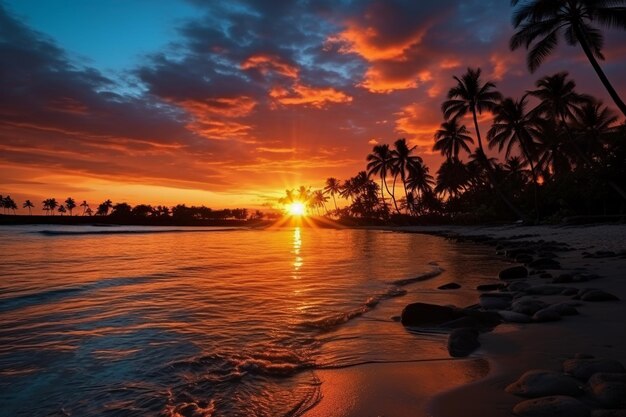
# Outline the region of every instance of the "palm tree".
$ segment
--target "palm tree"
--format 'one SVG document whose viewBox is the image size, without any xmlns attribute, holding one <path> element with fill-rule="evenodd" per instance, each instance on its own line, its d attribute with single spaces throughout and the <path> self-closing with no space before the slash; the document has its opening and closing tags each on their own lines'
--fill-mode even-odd
<svg viewBox="0 0 626 417">
<path fill-rule="evenodd" d="M 405 139 L 401 138 L 394 142 L 394 149 L 392 152 L 391 164 L 393 168 L 394 179 L 392 188 L 395 190 L 396 181 L 398 176 L 400 176 L 403 186 L 406 199 L 408 194 L 407 189 L 407 184 L 406 182 L 409 171 L 414 165 L 418 165 L 423 163 L 422 158 L 412 154 L 416 147 L 417 146 L 409 147 Z"/>
<path fill-rule="evenodd" d="M 584 104 L 579 108 L 575 110 L 575 116 L 572 120 L 572 126 L 577 144 L 584 154 L 591 158 L 601 156 L 604 141 L 606 136 L 615 130 L 614 125 L 618 121 L 618 117 L 607 107 L 600 101 L 592 101 Z"/>
<path fill-rule="evenodd" d="M 23 207 L 24 208 L 28 208 L 29 214 L 30 215 L 32 216 L 32 208 L 34 208 L 34 204 L 29 200 L 28 199 L 24 202 Z"/>
<path fill-rule="evenodd" d="M 48 213 L 51 213 L 54 217 L 54 210 L 58 207 L 58 203 L 55 198 L 51 198 L 44 200 L 43 203 L 44 210 L 48 211 Z"/>
<path fill-rule="evenodd" d="M 567 43 L 573 46 L 580 44 L 586 56 L 611 97 L 622 113 L 626 116 L 626 105 L 619 96 L 598 63 L 598 59 L 604 60 L 601 50 L 604 42 L 603 33 L 593 25 L 598 24 L 611 28 L 626 29 L 626 0 L 523 0 L 512 0 L 512 4 L 515 8 L 513 14 L 513 25 L 517 30 L 510 40 L 510 48 L 514 50 L 524 46 L 530 49 L 527 56 L 527 63 L 531 72 L 535 71 L 549 54 L 557 47 L 560 35 L 564 36 Z"/>
<path fill-rule="evenodd" d="M 72 216 L 72 212 L 75 207 L 76 207 L 76 203 L 74 199 L 70 197 L 68 197 L 65 201 L 65 206 L 69 212 L 69 215 Z"/>
<path fill-rule="evenodd" d="M 465 125 L 461 125 L 458 118 L 453 118 L 450 120 L 442 123 L 440 129 L 435 134 L 435 143 L 433 150 L 440 151 L 442 155 L 448 158 L 458 159 L 458 156 L 461 149 L 468 153 L 472 153 L 467 143 L 474 143 L 473 139 L 469 136 L 469 132 Z"/>
<path fill-rule="evenodd" d="M 368 164 L 367 165 L 368 178 L 374 175 L 379 175 L 381 179 L 381 193 L 383 204 L 384 206 L 385 204 L 384 190 L 386 189 L 391 197 L 397 212 L 399 212 L 394 193 L 389 191 L 386 181 L 387 173 L 393 171 L 393 154 L 388 144 L 384 144 L 380 145 L 375 145 L 371 153 L 367 157 Z"/>
<path fill-rule="evenodd" d="M 89 205 L 86 200 L 82 200 L 84 201 L 80 204 L 80 207 L 83 207 L 83 211 L 82 215 L 84 216 L 86 213 L 86 212 L 89 207 Z"/>
<path fill-rule="evenodd" d="M 489 147 L 492 148 L 497 146 L 500 152 L 506 147 L 505 158 L 509 158 L 512 148 L 516 145 L 519 147 L 525 160 L 530 165 L 534 188 L 534 204 L 537 217 L 539 217 L 538 194 L 538 185 L 537 176 L 534 163 L 535 145 L 534 137 L 539 133 L 536 128 L 536 124 L 532 114 L 526 111 L 526 96 L 519 100 L 515 100 L 511 98 L 504 99 L 494 110 L 494 122 L 488 133 Z"/>
<path fill-rule="evenodd" d="M 481 83 L 481 68 L 474 69 L 468 68 L 466 73 L 460 77 L 454 76 L 458 84 L 450 89 L 447 96 L 448 98 L 442 105 L 442 110 L 446 119 L 464 117 L 468 112 L 472 114 L 479 152 L 476 153 L 482 163 L 491 184 L 494 190 L 506 205 L 520 218 L 525 219 L 525 215 L 516 207 L 502 191 L 494 176 L 493 168 L 489 163 L 485 154 L 479 127 L 478 122 L 478 114 L 482 114 L 483 111 L 492 111 L 502 99 L 502 95 L 495 89 L 496 85 L 492 82 Z"/>
<path fill-rule="evenodd" d="M 93 210 L 89 207 L 87 205 L 85 212 L 86 215 L 91 216 L 93 215 Z"/>
<path fill-rule="evenodd" d="M 465 164 L 459 160 L 452 159 L 448 159 L 442 163 L 437 173 L 437 178 L 435 192 L 442 195 L 446 194 L 451 197 L 456 197 L 467 187 L 469 180 L 469 176 L 467 168 Z"/>
<path fill-rule="evenodd" d="M 66 206 L 60 205 L 58 209 L 58 211 L 61 215 L 62 217 L 67 211 L 68 210 L 64 207 Z"/>
<path fill-rule="evenodd" d="M 527 92 L 527 94 L 538 99 L 539 103 L 532 112 L 542 117 L 551 118 L 560 123 L 562 128 L 567 129 L 567 121 L 575 116 L 576 110 L 592 99 L 589 96 L 575 92 L 576 84 L 574 80 L 568 78 L 569 76 L 568 72 L 561 72 L 550 76 L 546 76 L 540 79 L 536 83 L 536 89 Z"/>
<path fill-rule="evenodd" d="M 336 194 L 340 194 L 341 190 L 341 183 L 337 178 L 331 177 L 326 179 L 326 184 L 324 190 L 324 192 L 330 194 L 333 199 L 334 205 L 336 211 L 338 209 L 335 197 Z"/>
<path fill-rule="evenodd" d="M 465 116 L 468 112 L 472 114 L 477 139 L 479 148 L 484 152 L 483 146 L 478 123 L 477 115 L 485 111 L 492 111 L 496 106 L 502 97 L 500 93 L 495 90 L 495 84 L 491 82 L 482 83 L 480 78 L 482 72 L 480 68 L 474 69 L 468 68 L 466 73 L 460 77 L 454 76 L 454 79 L 458 82 L 456 86 L 450 89 L 447 96 L 448 98 L 442 105 L 442 110 L 446 119 L 455 118 Z"/>
<path fill-rule="evenodd" d="M 411 209 L 414 209 L 416 201 L 412 192 L 416 192 L 421 200 L 424 196 L 432 191 L 432 187 L 434 184 L 433 176 L 429 174 L 429 168 L 424 164 L 420 162 L 409 166 L 409 172 L 407 180 L 407 187 L 410 191 L 407 197 L 407 203 Z"/>
<path fill-rule="evenodd" d="M 7 212 L 12 210 L 14 215 L 16 214 L 17 206 L 15 202 L 10 196 L 6 196 L 2 201 L 2 205 L 4 208 L 6 213 Z"/>
</svg>

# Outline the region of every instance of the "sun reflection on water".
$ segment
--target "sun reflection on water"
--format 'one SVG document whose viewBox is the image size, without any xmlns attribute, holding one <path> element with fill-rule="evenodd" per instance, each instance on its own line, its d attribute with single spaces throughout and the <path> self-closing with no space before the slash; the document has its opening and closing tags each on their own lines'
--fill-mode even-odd
<svg viewBox="0 0 626 417">
<path fill-rule="evenodd" d="M 299 278 L 298 272 L 301 268 L 303 264 L 303 259 L 300 255 L 300 252 L 302 244 L 301 231 L 300 227 L 296 227 L 294 230 L 293 241 L 293 253 L 295 256 L 293 264 L 294 270 L 294 274 L 293 278 Z"/>
</svg>

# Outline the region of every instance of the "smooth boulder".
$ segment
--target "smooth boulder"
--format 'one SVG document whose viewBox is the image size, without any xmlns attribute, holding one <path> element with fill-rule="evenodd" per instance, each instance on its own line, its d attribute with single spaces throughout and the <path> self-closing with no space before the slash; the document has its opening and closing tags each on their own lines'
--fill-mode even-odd
<svg viewBox="0 0 626 417">
<path fill-rule="evenodd" d="M 561 315 L 558 310 L 554 309 L 550 307 L 547 307 L 536 312 L 532 317 L 534 321 L 539 322 L 548 322 L 561 320 Z"/>
<path fill-rule="evenodd" d="M 401 323 L 406 326 L 421 326 L 425 327 L 430 326 L 435 326 L 458 319 L 464 316 L 459 309 L 451 307 L 418 302 L 406 305 L 401 314 Z"/>
<path fill-rule="evenodd" d="M 531 370 L 524 373 L 518 380 L 506 387 L 505 392 L 520 396 L 534 398 L 555 395 L 579 396 L 583 394 L 582 384 L 573 377 L 556 372 L 547 370 Z"/>
<path fill-rule="evenodd" d="M 587 417 L 591 414 L 588 407 L 580 401 L 574 398 L 568 396 L 556 395 L 527 400 L 519 403 L 513 408 L 513 412 L 516 416 L 523 417 Z"/>
<path fill-rule="evenodd" d="M 561 267 L 560 263 L 557 261 L 551 258 L 539 258 L 529 263 L 529 267 L 533 269 L 560 269 Z"/>
<path fill-rule="evenodd" d="M 620 373 L 597 373 L 592 375 L 588 382 L 591 392 L 598 403 L 605 407 L 612 408 L 622 408 L 626 407 L 626 374 Z"/>
<path fill-rule="evenodd" d="M 512 323 L 528 323 L 532 322 L 531 317 L 525 314 L 518 313 L 511 311 L 505 310 L 501 310 L 497 312 L 502 318 L 505 322 Z"/>
<path fill-rule="evenodd" d="M 600 301 L 618 301 L 619 299 L 618 297 L 612 294 L 606 292 L 602 290 L 592 290 L 584 293 L 580 298 L 583 301 L 597 302 Z"/>
<path fill-rule="evenodd" d="M 549 305 L 541 300 L 533 299 L 523 299 L 512 302 L 511 310 L 517 313 L 524 314 L 530 316 L 534 315 L 538 311 L 545 308 Z"/>
<path fill-rule="evenodd" d="M 480 346 L 478 339 L 479 333 L 475 328 L 460 328 L 452 331 L 449 336 L 447 345 L 449 354 L 453 357 L 463 357 L 467 356 Z"/>
<path fill-rule="evenodd" d="M 622 364 L 618 361 L 610 359 L 580 358 L 573 359 L 570 359 L 563 362 L 563 371 L 581 380 L 586 381 L 594 374 L 599 373 L 626 373 L 626 370 Z"/>
<path fill-rule="evenodd" d="M 528 275 L 528 269 L 523 266 L 513 266 L 515 267 L 510 267 L 503 270 L 499 272 L 499 278 L 502 280 L 508 280 L 526 278 Z"/>
</svg>

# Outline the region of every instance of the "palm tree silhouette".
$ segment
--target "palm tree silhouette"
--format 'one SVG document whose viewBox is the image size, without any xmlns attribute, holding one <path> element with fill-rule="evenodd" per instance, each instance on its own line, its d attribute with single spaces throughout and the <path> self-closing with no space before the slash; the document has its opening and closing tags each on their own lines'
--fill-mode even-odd
<svg viewBox="0 0 626 417">
<path fill-rule="evenodd" d="M 428 193 L 432 192 L 432 187 L 434 183 L 433 177 L 429 173 L 429 168 L 420 161 L 420 162 L 409 165 L 407 181 L 407 186 L 409 193 L 407 196 L 407 203 L 411 209 L 414 207 L 415 199 L 412 193 L 416 192 L 420 200 Z"/>
<path fill-rule="evenodd" d="M 9 196 L 6 196 L 1 202 L 3 209 L 4 207 L 5 213 L 8 213 L 8 211 L 13 211 L 14 216 L 18 207 L 14 200 Z"/>
<path fill-rule="evenodd" d="M 58 209 L 58 211 L 61 215 L 62 217 L 67 211 L 68 210 L 64 207 L 66 206 L 60 205 Z"/>
<path fill-rule="evenodd" d="M 57 207 L 58 207 L 58 203 L 55 198 L 50 198 L 45 200 L 44 199 L 43 204 L 44 210 L 50 213 L 54 216 L 54 212 Z"/>
<path fill-rule="evenodd" d="M 603 151 L 603 143 L 606 136 L 616 130 L 614 126 L 619 119 L 613 112 L 600 101 L 595 100 L 584 103 L 580 108 L 575 109 L 575 116 L 572 120 L 572 127 L 577 145 L 585 155 L 589 155 L 590 157 L 599 156 Z"/>
<path fill-rule="evenodd" d="M 535 153 L 535 142 L 534 138 L 539 134 L 533 114 L 526 111 L 526 96 L 519 100 L 508 98 L 504 99 L 494 110 L 494 121 L 491 128 L 488 133 L 489 147 L 492 148 L 497 146 L 500 153 L 505 148 L 505 158 L 509 158 L 512 148 L 517 145 L 520 149 L 526 162 L 530 164 L 534 190 L 534 203 L 537 220 L 539 217 L 538 182 L 534 163 Z"/>
<path fill-rule="evenodd" d="M 603 33 L 593 25 L 598 24 L 611 28 L 626 29 L 626 15 L 625 10 L 626 0 L 569 0 L 565 1 L 545 0 L 512 0 L 512 4 L 515 8 L 513 12 L 513 25 L 517 30 L 510 40 L 510 48 L 514 50 L 524 46 L 530 49 L 527 56 L 527 63 L 531 72 L 535 71 L 545 59 L 557 47 L 560 35 L 564 36 L 567 43 L 573 46 L 580 44 L 586 56 L 611 97 L 622 113 L 626 116 L 626 105 L 614 89 L 597 60 L 605 60 L 601 51 L 604 41 Z"/>
<path fill-rule="evenodd" d="M 24 208 L 28 208 L 29 214 L 30 215 L 32 216 L 32 208 L 34 208 L 35 207 L 33 203 L 29 200 L 28 199 L 24 202 L 23 207 Z"/>
<path fill-rule="evenodd" d="M 466 165 L 459 160 L 452 159 L 448 159 L 442 163 L 437 173 L 437 178 L 435 190 L 438 194 L 447 195 L 451 197 L 455 197 L 459 195 L 461 191 L 467 187 L 469 180 L 469 174 Z"/>
<path fill-rule="evenodd" d="M 404 190 L 406 199 L 408 195 L 406 180 L 409 172 L 413 167 L 413 165 L 418 165 L 423 163 L 422 158 L 412 154 L 416 147 L 417 146 L 409 147 L 405 139 L 401 138 L 394 142 L 394 148 L 392 152 L 391 164 L 393 168 L 394 179 L 392 188 L 395 190 L 396 181 L 398 176 L 400 176 Z"/>
<path fill-rule="evenodd" d="M 328 178 L 327 178 L 324 190 L 326 193 L 330 194 L 333 199 L 334 204 L 336 212 L 338 209 L 335 197 L 336 194 L 340 194 L 341 190 L 341 183 L 337 178 L 332 177 Z"/>
<path fill-rule="evenodd" d="M 482 142 L 477 115 L 485 111 L 492 111 L 502 99 L 502 95 L 495 89 L 495 84 L 491 82 L 482 83 L 481 76 L 482 72 L 480 68 L 474 69 L 468 68 L 466 73 L 460 77 L 454 76 L 453 78 L 457 81 L 457 85 L 450 89 L 447 96 L 448 98 L 442 105 L 442 110 L 446 119 L 461 117 L 465 116 L 468 112 L 472 114 L 479 150 L 476 154 L 482 163 L 491 184 L 496 193 L 509 208 L 518 216 L 522 219 L 526 219 L 526 217 L 511 201 L 502 191 L 495 178 L 493 167 L 488 163 Z"/>
<path fill-rule="evenodd" d="M 450 120 L 442 123 L 440 129 L 435 134 L 435 144 L 433 149 L 442 152 L 440 153 L 448 158 L 457 159 L 461 149 L 468 153 L 472 153 L 467 143 L 474 143 L 465 125 L 461 125 L 458 118 L 453 118 Z"/>
<path fill-rule="evenodd" d="M 74 199 L 70 197 L 68 197 L 65 201 L 65 206 L 69 212 L 69 215 L 72 216 L 72 212 L 75 207 L 76 207 L 76 203 Z"/>
<path fill-rule="evenodd" d="M 386 180 L 387 173 L 393 171 L 393 153 L 387 144 L 383 144 L 381 145 L 375 145 L 371 153 L 367 155 L 367 172 L 368 176 L 379 175 L 381 179 L 381 193 L 383 204 L 384 206 L 385 204 L 384 190 L 386 189 L 392 199 L 395 209 L 399 213 L 398 207 L 396 202 L 394 193 L 389 191 L 389 189 Z"/>
<path fill-rule="evenodd" d="M 80 204 L 80 207 L 83 207 L 83 211 L 82 215 L 84 216 L 86 214 L 86 210 L 89 208 L 89 205 L 86 200 L 82 200 L 84 201 Z"/>
</svg>

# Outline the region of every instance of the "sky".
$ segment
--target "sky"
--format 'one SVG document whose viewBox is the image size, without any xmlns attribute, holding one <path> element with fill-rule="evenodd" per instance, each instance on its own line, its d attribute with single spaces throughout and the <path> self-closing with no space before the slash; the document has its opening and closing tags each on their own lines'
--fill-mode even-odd
<svg viewBox="0 0 626 417">
<path fill-rule="evenodd" d="M 432 3 L 409 0 L 240 0 L 218 1 L 186 0 L 45 0 L 0 0 L 0 194 L 10 194 L 18 203 L 28 197 L 36 203 L 45 198 L 87 200 L 96 203 L 108 198 L 116 202 L 160 204 L 203 204 L 214 208 L 235 207 L 259 208 L 272 203 L 288 189 L 303 185 L 321 189 L 326 177 L 349 178 L 365 168 L 365 158 L 375 144 L 406 138 L 434 174 L 443 158 L 432 151 L 433 135 L 442 121 L 440 106 L 454 80 L 469 67 L 481 67 L 485 78 L 494 81 L 505 96 L 520 97 L 540 77 L 568 70 L 581 91 L 611 102 L 580 48 L 562 44 L 534 75 L 525 68 L 525 50 L 509 51 L 511 5 L 505 0 L 440 0 Z M 603 67 L 619 93 L 626 94 L 626 33 L 606 31 Z"/>
</svg>

